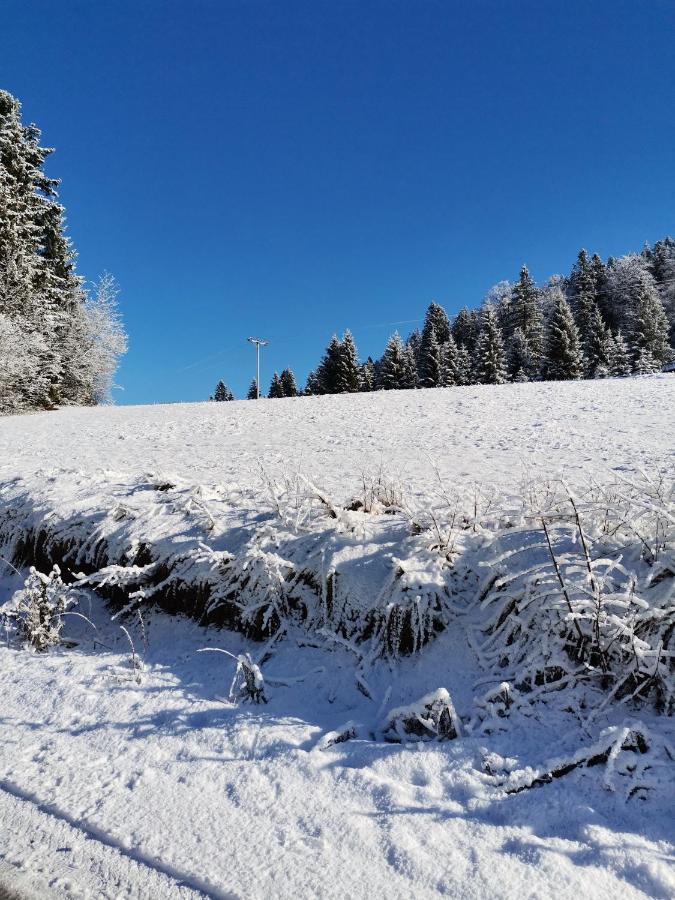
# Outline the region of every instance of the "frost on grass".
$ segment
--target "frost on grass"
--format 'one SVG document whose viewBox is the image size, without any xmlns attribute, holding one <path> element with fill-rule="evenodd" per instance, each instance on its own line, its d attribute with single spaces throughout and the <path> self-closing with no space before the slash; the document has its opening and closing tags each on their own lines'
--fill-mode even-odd
<svg viewBox="0 0 675 900">
<path fill-rule="evenodd" d="M 492 574 L 481 602 L 482 619 L 474 634 L 474 647 L 483 666 L 511 684 L 522 701 L 558 693 L 560 702 L 587 718 L 590 706 L 651 701 L 660 712 L 672 713 L 675 700 L 674 660 L 675 600 L 675 501 L 672 481 L 645 478 L 642 484 L 621 484 L 591 492 L 581 504 L 566 489 L 550 499 L 545 510 L 534 511 L 518 526 L 489 536 L 480 565 Z M 604 696 L 594 701 L 592 693 Z"/>
<path fill-rule="evenodd" d="M 17 563 L 56 562 L 108 597 L 118 616 L 151 604 L 263 640 L 294 626 L 354 649 L 359 661 L 357 684 L 369 696 L 366 668 L 376 660 L 418 653 L 445 628 L 462 626 L 492 688 L 477 695 L 473 710 L 466 710 L 467 728 L 485 733 L 503 729 L 511 717 L 546 700 L 570 710 L 588 725 L 605 707 L 651 702 L 658 710 L 672 714 L 675 697 L 673 636 L 675 629 L 675 498 L 672 480 L 661 474 L 645 474 L 635 481 L 617 480 L 611 485 L 592 484 L 577 498 L 563 483 L 526 484 L 517 492 L 499 494 L 494 488 L 453 491 L 439 477 L 436 493 L 414 503 L 400 484 L 381 475 L 364 480 L 362 499 L 341 505 L 306 476 L 262 477 L 257 514 L 233 533 L 227 515 L 219 514 L 227 495 L 220 490 L 182 483 L 180 478 L 153 473 L 128 480 L 104 478 L 89 499 L 67 502 L 59 495 L 34 496 L 15 484 L 3 487 L 0 538 L 6 552 Z"/>
</svg>

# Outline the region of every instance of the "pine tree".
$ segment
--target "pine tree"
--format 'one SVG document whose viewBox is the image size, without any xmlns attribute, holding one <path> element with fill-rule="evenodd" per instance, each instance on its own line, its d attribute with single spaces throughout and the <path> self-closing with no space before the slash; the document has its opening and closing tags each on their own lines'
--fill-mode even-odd
<svg viewBox="0 0 675 900">
<path fill-rule="evenodd" d="M 594 303 L 587 324 L 586 341 L 583 346 L 584 354 L 584 375 L 589 378 L 604 377 L 609 368 L 608 351 L 608 330 L 604 323 L 598 306 Z"/>
<path fill-rule="evenodd" d="M 273 399 L 284 398 L 284 393 L 283 386 L 280 378 L 277 372 L 275 371 L 271 380 L 270 387 L 268 393 L 268 398 Z"/>
<path fill-rule="evenodd" d="M 280 379 L 284 397 L 298 397 L 298 390 L 294 374 L 290 368 L 286 368 L 281 372 Z"/>
<path fill-rule="evenodd" d="M 357 393 L 360 388 L 360 373 L 357 350 L 350 331 L 346 330 L 340 343 L 338 356 L 337 375 L 334 393 Z"/>
<path fill-rule="evenodd" d="M 451 331 L 458 348 L 466 348 L 471 358 L 474 355 L 477 343 L 479 331 L 479 323 L 475 311 L 471 311 L 467 307 L 463 307 L 459 312 L 453 321 Z"/>
<path fill-rule="evenodd" d="M 610 375 L 614 377 L 621 377 L 630 375 L 632 369 L 630 352 L 626 343 L 620 331 L 613 337 L 609 331 L 606 347 L 607 365 Z"/>
<path fill-rule="evenodd" d="M 360 367 L 359 377 L 360 381 L 360 392 L 373 392 L 376 388 L 375 365 L 370 355 L 365 362 Z"/>
<path fill-rule="evenodd" d="M 481 312 L 480 330 L 476 352 L 476 374 L 478 382 L 482 384 L 503 384 L 507 379 L 506 360 L 502 336 L 495 309 L 492 305 L 486 304 Z"/>
<path fill-rule="evenodd" d="M 327 347 L 323 357 L 315 373 L 316 377 L 315 383 L 316 393 L 325 394 L 331 394 L 338 393 L 338 387 L 340 379 L 341 355 L 341 343 L 335 334 L 333 335 Z"/>
<path fill-rule="evenodd" d="M 661 364 L 654 356 L 649 349 L 642 347 L 639 349 L 637 357 L 635 361 L 633 370 L 635 375 L 644 375 L 653 374 L 661 370 Z"/>
<path fill-rule="evenodd" d="M 458 356 L 459 350 L 451 333 L 443 348 L 443 358 L 441 378 L 441 383 L 443 387 L 455 386 L 461 384 L 462 373 L 459 368 L 459 363 Z"/>
<path fill-rule="evenodd" d="M 530 380 L 529 374 L 533 369 L 532 359 L 529 345 L 521 328 L 517 326 L 512 334 L 508 349 L 508 370 L 512 380 L 516 382 L 525 382 Z"/>
<path fill-rule="evenodd" d="M 442 359 L 442 351 L 437 339 L 434 323 L 430 321 L 425 324 L 422 334 L 422 339 L 419 356 L 418 374 L 420 387 L 430 388 L 439 386 L 441 381 Z"/>
<path fill-rule="evenodd" d="M 311 396 L 318 395 L 322 393 L 321 385 L 318 377 L 316 371 L 310 371 L 307 376 L 305 387 L 303 393 L 304 396 Z"/>
<path fill-rule="evenodd" d="M 571 276 L 571 283 L 573 303 L 572 307 L 583 351 L 587 356 L 591 329 L 591 323 L 596 308 L 595 295 L 595 284 L 591 260 L 586 250 L 582 249 L 579 254 Z"/>
<path fill-rule="evenodd" d="M 246 399 L 249 400 L 254 400 L 258 398 L 257 384 L 256 379 L 253 379 L 250 384 L 247 394 Z"/>
<path fill-rule="evenodd" d="M 464 386 L 476 383 L 472 359 L 466 347 L 458 347 L 457 352 L 457 361 L 456 365 L 457 371 L 457 385 Z"/>
<path fill-rule="evenodd" d="M 526 266 L 522 266 L 518 282 L 514 285 L 511 304 L 512 314 L 512 329 L 520 328 L 526 340 L 531 361 L 530 370 L 526 373 L 529 378 L 536 378 L 539 374 L 543 350 L 543 319 L 538 300 L 537 290 Z"/>
<path fill-rule="evenodd" d="M 594 253 L 591 259 L 591 269 L 595 302 L 602 316 L 604 324 L 611 330 L 617 329 L 619 324 L 618 319 L 615 317 L 613 307 L 608 293 L 607 270 L 605 265 L 597 253 Z"/>
<path fill-rule="evenodd" d="M 635 286 L 627 322 L 629 339 L 636 365 L 641 358 L 643 369 L 651 358 L 659 369 L 670 360 L 672 353 L 669 342 L 669 324 L 657 289 L 651 276 L 646 276 Z"/>
<path fill-rule="evenodd" d="M 418 370 L 422 337 L 421 331 L 419 329 L 415 329 L 408 337 L 406 341 L 406 345 L 411 351 L 414 357 L 416 371 Z"/>
<path fill-rule="evenodd" d="M 213 397 L 214 401 L 218 402 L 222 402 L 227 400 L 227 389 L 223 381 L 219 380 L 216 386 Z"/>
<path fill-rule="evenodd" d="M 483 299 L 482 305 L 488 304 L 492 305 L 495 309 L 505 345 L 509 345 L 512 335 L 512 294 L 513 288 L 509 281 L 503 280 L 492 286 Z"/>
<path fill-rule="evenodd" d="M 447 342 L 450 334 L 450 324 L 447 315 L 442 307 L 433 301 L 426 310 L 423 332 L 425 327 L 433 326 L 435 333 L 437 342 L 441 345 Z"/>
<path fill-rule="evenodd" d="M 412 347 L 406 343 L 403 348 L 403 372 L 402 389 L 415 389 L 418 385 L 418 376 L 417 361 Z"/>
<path fill-rule="evenodd" d="M 381 388 L 385 390 L 400 389 L 406 387 L 405 381 L 406 377 L 405 348 L 398 332 L 395 332 L 389 339 L 380 362 L 380 370 L 379 375 Z"/>
<path fill-rule="evenodd" d="M 93 299 L 88 296 L 74 268 L 75 255 L 65 234 L 64 209 L 57 201 L 57 181 L 44 175 L 44 163 L 52 151 L 40 146 L 40 132 L 35 126 L 22 124 L 20 103 L 7 92 L 0 90 L 0 297 L 1 339 L 5 346 L 14 345 L 18 335 L 23 335 L 21 350 L 0 374 L 0 411 L 52 406 L 56 404 L 89 404 L 109 400 L 110 382 L 119 356 L 126 348 L 126 338 L 117 313 L 109 281 L 103 279 Z"/>
<path fill-rule="evenodd" d="M 671 346 L 675 346 L 675 239 L 668 236 L 661 240 L 656 241 L 653 248 L 647 248 L 643 253 L 648 263 L 649 270 L 657 286 L 664 309 L 670 324 L 670 334 L 669 338 Z"/>
<path fill-rule="evenodd" d="M 583 363 L 578 330 L 570 307 L 560 291 L 554 302 L 553 312 L 548 327 L 545 357 L 543 367 L 544 377 L 550 380 L 572 380 L 580 378 L 583 372 Z"/>
</svg>

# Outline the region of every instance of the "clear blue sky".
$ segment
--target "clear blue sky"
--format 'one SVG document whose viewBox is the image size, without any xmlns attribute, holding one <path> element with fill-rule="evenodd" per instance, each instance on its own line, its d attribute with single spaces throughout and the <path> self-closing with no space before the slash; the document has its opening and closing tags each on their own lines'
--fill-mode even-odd
<svg viewBox="0 0 675 900">
<path fill-rule="evenodd" d="M 261 379 L 265 387 L 273 370 L 290 365 L 302 381 L 332 334 L 350 326 L 362 356 L 379 354 L 395 323 L 418 319 L 433 298 L 451 312 L 476 303 L 495 281 L 514 277 L 525 261 L 538 281 L 569 268 L 580 246 L 618 256 L 675 230 L 675 2 L 581 2 L 542 0 L 445 0 L 298 2 L 291 0 L 145 0 L 96 2 L 4 0 L 0 36 L 0 84 L 23 101 L 25 117 L 42 127 L 45 144 L 57 147 L 48 172 L 64 179 L 61 191 L 82 274 L 91 279 L 107 268 L 123 286 L 122 305 L 131 348 L 119 374 L 118 403 L 206 399 L 220 376 L 241 396 L 253 373 L 254 352 L 244 341 L 249 333 L 269 338 Z"/>
</svg>

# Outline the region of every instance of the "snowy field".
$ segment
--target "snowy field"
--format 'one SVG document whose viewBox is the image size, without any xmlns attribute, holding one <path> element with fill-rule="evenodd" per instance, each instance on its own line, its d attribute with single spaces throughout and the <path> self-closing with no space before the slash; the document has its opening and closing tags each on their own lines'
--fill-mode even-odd
<svg viewBox="0 0 675 900">
<path fill-rule="evenodd" d="M 590 518 L 592 491 L 649 478 L 658 494 L 675 473 L 675 376 L 617 380 L 444 389 L 256 402 L 67 410 L 0 420 L 0 554 L 18 560 L 24 535 L 50 535 L 40 553 L 73 545 L 68 572 L 87 574 L 75 610 L 87 617 L 65 619 L 65 644 L 42 655 L 22 648 L 8 628 L 0 646 L 0 885 L 28 898 L 328 897 L 671 898 L 675 893 L 673 718 L 656 714 L 652 704 L 615 703 L 590 682 L 538 705 L 514 689 L 512 709 L 485 692 L 511 677 L 515 685 L 529 663 L 515 661 L 497 678 L 489 660 L 492 634 L 486 623 L 505 595 L 490 582 L 490 571 L 510 565 L 510 534 L 534 541 L 535 528 L 517 503 L 552 505 L 550 484 L 566 483 Z M 278 607 L 283 629 L 264 643 L 155 608 L 152 596 L 175 598 L 175 578 L 226 605 L 217 589 L 234 572 L 242 595 L 241 622 L 261 628 L 276 612 L 260 605 L 269 584 L 291 584 L 286 601 L 302 606 L 304 619 Z M 444 741 L 389 730 L 397 709 L 443 687 L 450 691 L 459 735 Z M 439 622 L 438 635 L 409 656 L 373 651 L 375 636 L 387 643 L 391 607 L 413 594 L 429 616 L 418 628 L 426 641 Z M 228 696 L 236 661 L 220 653 L 197 653 L 208 646 L 252 655 L 264 673 L 267 704 L 244 703 Z M 644 578 L 647 566 L 608 528 L 591 530 L 588 541 Z M 111 609 L 90 588 L 103 584 L 139 596 L 126 617 L 111 620 Z M 672 604 L 672 579 L 662 565 L 650 596 L 658 619 Z M 25 577 L 5 566 L 0 579 L 0 602 L 10 607 Z M 657 668 L 670 662 L 639 646 L 635 654 Z M 648 752 L 637 751 L 622 735 L 647 734 Z M 560 560 L 579 544 L 560 530 Z"/>
<path fill-rule="evenodd" d="M 523 478 L 600 475 L 672 462 L 675 427 L 675 378 L 668 376 L 572 383 L 491 386 L 287 399 L 279 406 L 273 401 L 67 410 L 0 420 L 0 477 L 3 481 L 40 472 L 75 482 L 103 474 L 157 472 L 206 485 L 222 484 L 247 496 L 259 492 L 261 463 L 266 469 L 304 472 L 339 500 L 357 490 L 362 473 L 374 473 L 382 464 L 387 472 L 409 483 L 415 492 L 422 492 L 437 480 L 430 459 L 450 481 L 490 481 L 517 487 Z"/>
</svg>

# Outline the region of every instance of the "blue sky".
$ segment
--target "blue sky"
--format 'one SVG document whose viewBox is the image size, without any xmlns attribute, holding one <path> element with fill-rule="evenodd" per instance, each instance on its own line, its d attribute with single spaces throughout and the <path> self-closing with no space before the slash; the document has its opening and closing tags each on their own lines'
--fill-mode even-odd
<svg viewBox="0 0 675 900">
<path fill-rule="evenodd" d="M 91 280 L 107 268 L 119 281 L 131 347 L 119 375 L 118 404 L 206 399 L 220 376 L 241 396 L 254 372 L 254 352 L 245 339 L 251 333 L 271 340 L 263 355 L 262 382 L 288 364 L 302 381 L 332 334 L 351 327 L 362 356 L 379 354 L 394 325 L 406 334 L 433 299 L 452 313 L 465 304 L 476 305 L 493 282 L 514 276 L 525 261 L 538 281 L 569 268 L 581 246 L 615 256 L 675 231 L 675 3 L 595 2 L 410 0 L 406 2 L 253 0 L 95 2 L 4 0 L 0 38 L 0 85 L 22 99 L 25 117 L 41 126 L 45 143 L 57 148 L 48 172 L 63 179 L 61 191 L 82 274 Z"/>
</svg>

